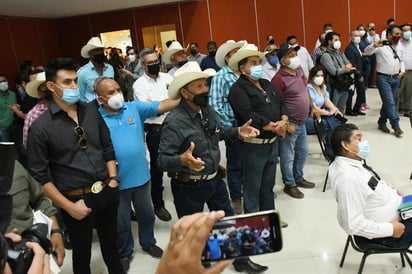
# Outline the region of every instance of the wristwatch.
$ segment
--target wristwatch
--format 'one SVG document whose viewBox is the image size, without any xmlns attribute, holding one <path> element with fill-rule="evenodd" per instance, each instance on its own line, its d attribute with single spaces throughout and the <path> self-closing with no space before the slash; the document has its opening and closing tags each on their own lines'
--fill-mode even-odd
<svg viewBox="0 0 412 274">
<path fill-rule="evenodd" d="M 63 230 L 61 229 L 52 229 L 50 233 L 50 235 L 57 233 L 63 235 Z"/>
<path fill-rule="evenodd" d="M 117 176 L 110 176 L 108 179 L 109 183 L 112 179 L 113 180 L 117 181 L 117 183 L 120 183 L 120 178 Z"/>
</svg>

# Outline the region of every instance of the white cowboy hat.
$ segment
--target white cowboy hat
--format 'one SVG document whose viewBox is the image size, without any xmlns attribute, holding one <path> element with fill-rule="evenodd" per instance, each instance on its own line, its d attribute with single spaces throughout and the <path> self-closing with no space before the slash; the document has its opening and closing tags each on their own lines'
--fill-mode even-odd
<svg viewBox="0 0 412 274">
<path fill-rule="evenodd" d="M 246 43 L 243 47 L 238 50 L 235 54 L 233 54 L 229 61 L 229 67 L 234 70 L 238 70 L 238 65 L 239 61 L 251 56 L 257 56 L 261 59 L 263 57 L 265 53 L 263 52 L 258 51 L 258 49 L 256 45 L 252 44 L 248 44 Z"/>
<path fill-rule="evenodd" d="M 180 51 L 185 51 L 185 50 L 182 46 L 178 41 L 173 41 L 170 46 L 169 46 L 167 51 L 163 54 L 162 59 L 165 64 L 169 64 L 173 63 L 171 61 L 171 56 Z"/>
<path fill-rule="evenodd" d="M 240 41 L 236 42 L 233 40 L 228 40 L 228 41 L 221 45 L 217 50 L 215 59 L 218 66 L 221 67 L 225 66 L 225 58 L 227 54 L 231 51 L 236 48 L 241 48 L 247 42 L 245 41 Z"/>
<path fill-rule="evenodd" d="M 81 52 L 81 56 L 84 58 L 90 58 L 89 52 L 94 49 L 99 48 L 104 48 L 104 47 L 99 37 L 92 37 L 87 43 L 87 44 L 82 47 Z"/>
<path fill-rule="evenodd" d="M 45 72 L 41 72 L 36 75 L 36 79 L 29 82 L 27 84 L 25 88 L 26 91 L 28 95 L 34 98 L 39 98 L 38 91 L 39 86 L 47 81 L 46 80 Z"/>
<path fill-rule="evenodd" d="M 215 69 L 207 69 L 202 71 L 199 65 L 196 61 L 189 61 L 175 72 L 174 79 L 171 83 L 168 89 L 168 94 L 170 99 L 176 99 L 180 96 L 179 92 L 180 88 L 193 81 L 199 79 L 204 78 L 208 78 L 215 75 L 216 73 Z"/>
</svg>

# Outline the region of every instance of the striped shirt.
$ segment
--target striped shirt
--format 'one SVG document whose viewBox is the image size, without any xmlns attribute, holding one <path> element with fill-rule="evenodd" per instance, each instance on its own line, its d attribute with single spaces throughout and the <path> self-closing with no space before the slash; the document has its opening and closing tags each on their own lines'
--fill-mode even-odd
<svg viewBox="0 0 412 274">
<path fill-rule="evenodd" d="M 48 107 L 44 102 L 44 100 L 41 100 L 28 112 L 24 121 L 23 134 L 23 139 L 22 139 L 24 147 L 27 148 L 27 138 L 29 129 L 34 121 L 36 121 L 41 115 Z"/>
</svg>

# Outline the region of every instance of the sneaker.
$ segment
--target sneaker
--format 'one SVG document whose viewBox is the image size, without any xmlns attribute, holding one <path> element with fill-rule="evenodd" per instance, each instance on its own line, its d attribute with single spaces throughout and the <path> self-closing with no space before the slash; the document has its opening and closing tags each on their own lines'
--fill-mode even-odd
<svg viewBox="0 0 412 274">
<path fill-rule="evenodd" d="M 238 215 L 239 215 L 243 213 L 243 206 L 241 198 L 240 200 L 232 200 L 232 207 L 234 211 L 235 214 Z"/>
<path fill-rule="evenodd" d="M 154 244 L 154 245 L 147 247 L 142 247 L 143 251 L 144 251 L 150 255 L 155 258 L 161 258 L 162 254 L 163 254 L 163 250 L 161 248 Z"/>
<path fill-rule="evenodd" d="M 353 113 L 355 113 L 357 115 L 363 116 L 367 114 L 359 110 L 356 111 L 353 111 Z"/>
<path fill-rule="evenodd" d="M 165 221 L 170 221 L 172 219 L 171 215 L 167 209 L 164 207 L 160 207 L 162 208 L 155 209 L 154 212 L 155 214 L 160 220 Z"/>
<path fill-rule="evenodd" d="M 397 130 L 396 128 L 394 133 L 396 137 L 401 137 L 404 132 L 399 128 L 397 128 Z"/>
<path fill-rule="evenodd" d="M 294 198 L 301 199 L 305 196 L 304 195 L 297 187 L 298 186 L 293 186 L 285 185 L 284 190 L 285 193 Z"/>
<path fill-rule="evenodd" d="M 361 111 L 366 111 L 367 109 L 363 104 L 360 108 Z"/>
<path fill-rule="evenodd" d="M 386 133 L 390 133 L 390 131 L 385 124 L 381 125 L 378 125 L 378 129 L 383 132 Z"/>
<path fill-rule="evenodd" d="M 296 186 L 298 187 L 305 188 L 313 188 L 315 187 L 315 183 L 310 182 L 304 179 L 302 181 L 298 182 L 296 182 Z"/>
</svg>

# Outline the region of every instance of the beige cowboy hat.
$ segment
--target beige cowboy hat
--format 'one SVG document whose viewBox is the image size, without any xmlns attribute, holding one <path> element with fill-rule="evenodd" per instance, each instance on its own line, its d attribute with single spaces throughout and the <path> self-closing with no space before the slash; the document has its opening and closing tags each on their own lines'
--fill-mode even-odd
<svg viewBox="0 0 412 274">
<path fill-rule="evenodd" d="M 172 63 L 171 58 L 174 54 L 180 51 L 185 51 L 185 50 L 182 46 L 178 41 L 173 41 L 170 46 L 169 46 L 167 51 L 163 54 L 162 59 L 165 64 L 170 64 Z"/>
<path fill-rule="evenodd" d="M 257 56 L 261 58 L 266 54 L 263 52 L 258 51 L 257 45 L 245 43 L 243 47 L 238 50 L 235 54 L 233 54 L 229 61 L 229 67 L 234 70 L 238 70 L 238 63 L 242 60 L 248 57 L 253 56 Z"/>
<path fill-rule="evenodd" d="M 81 52 L 81 56 L 84 58 L 90 58 L 89 52 L 94 49 L 100 48 L 104 48 L 104 47 L 99 37 L 92 37 L 87 43 L 87 44 L 82 47 Z"/>
<path fill-rule="evenodd" d="M 241 48 L 247 42 L 245 41 L 240 41 L 236 42 L 233 40 L 228 40 L 228 41 L 221 45 L 217 50 L 215 59 L 218 66 L 221 67 L 225 66 L 225 58 L 227 54 L 231 51 L 236 48 Z"/>
<path fill-rule="evenodd" d="M 170 99 L 176 99 L 180 96 L 179 92 L 180 88 L 193 81 L 199 79 L 204 78 L 208 78 L 215 75 L 216 73 L 215 69 L 207 69 L 202 71 L 199 65 L 196 61 L 189 61 L 175 72 L 174 79 L 171 83 L 168 89 L 168 94 Z"/>
<path fill-rule="evenodd" d="M 25 88 L 26 91 L 28 95 L 34 98 L 39 98 L 38 91 L 39 86 L 47 81 L 46 80 L 45 72 L 41 72 L 36 75 L 36 79 L 29 82 L 27 84 Z"/>
</svg>

